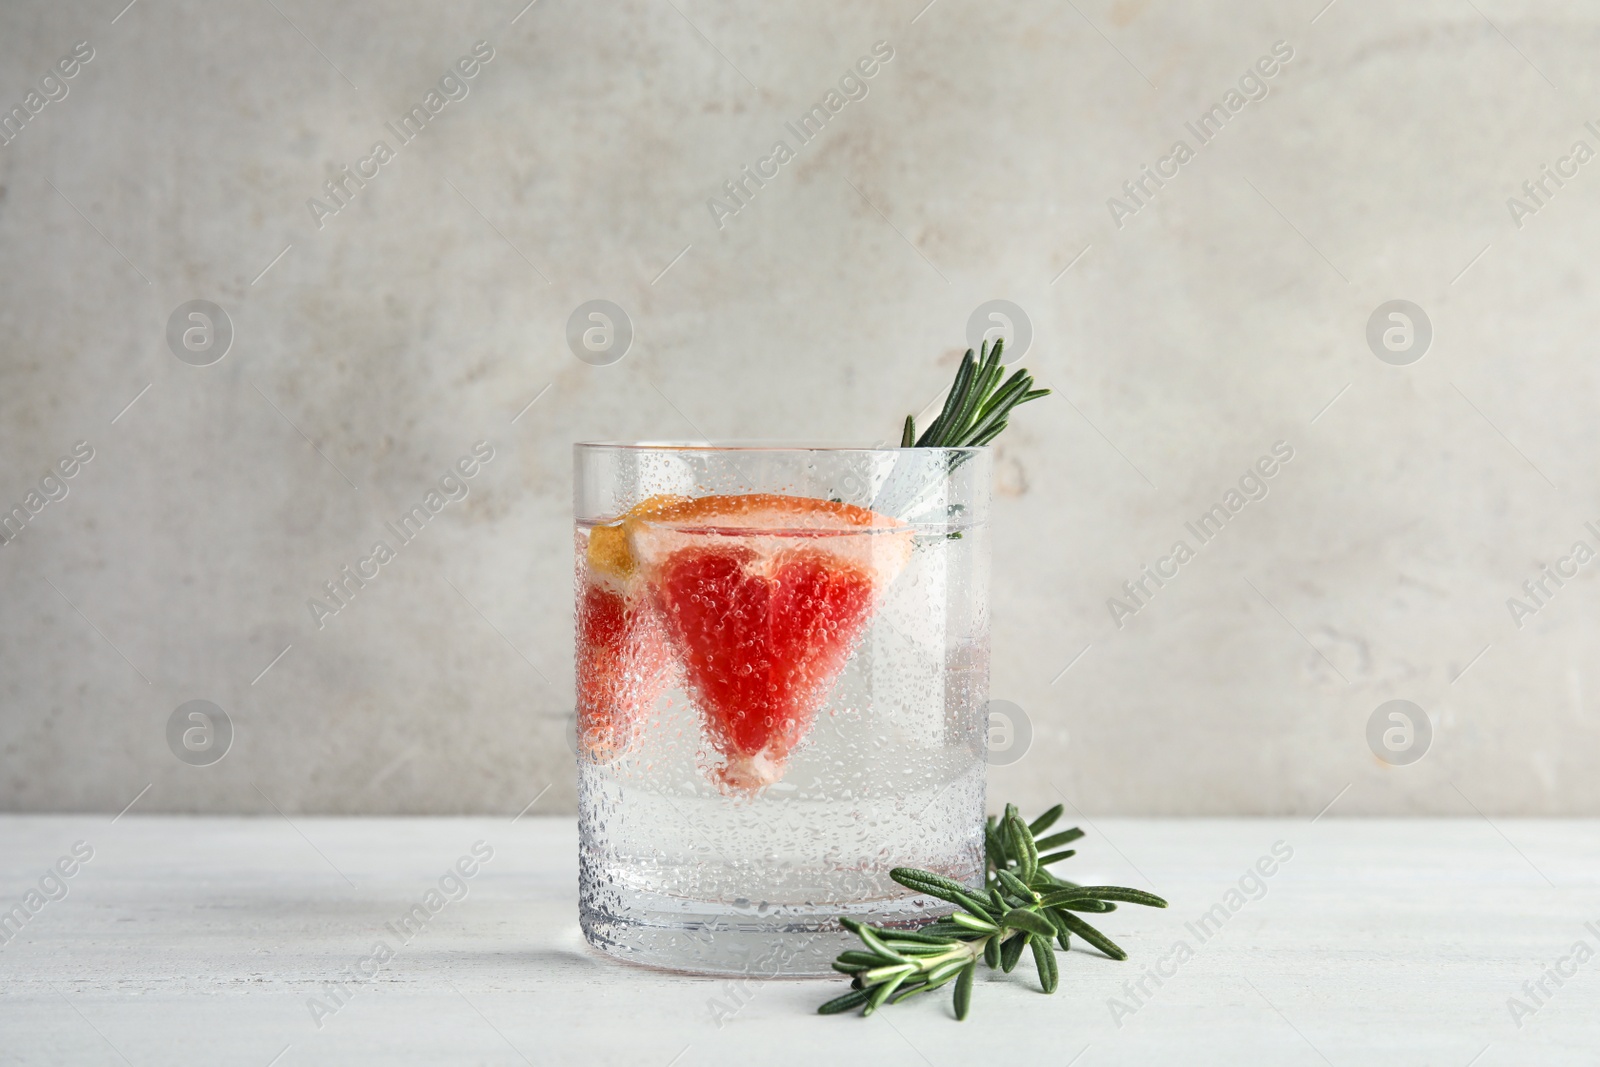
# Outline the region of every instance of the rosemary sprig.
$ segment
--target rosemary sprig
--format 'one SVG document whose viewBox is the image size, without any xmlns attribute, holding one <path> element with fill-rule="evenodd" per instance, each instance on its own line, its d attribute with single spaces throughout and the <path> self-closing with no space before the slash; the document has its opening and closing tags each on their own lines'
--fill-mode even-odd
<svg viewBox="0 0 1600 1067">
<path fill-rule="evenodd" d="M 978 355 L 967 349 L 939 415 L 918 437 L 914 416 L 906 416 L 900 440 L 901 449 L 981 446 L 990 443 L 1007 427 L 1009 414 L 1020 404 L 1049 395 L 1050 389 L 1033 389 L 1033 377 L 1020 368 L 1001 385 L 1005 370 L 1001 362 L 1005 339 L 1001 338 L 981 343 Z M 955 452 L 946 457 L 939 472 L 912 456 L 905 464 L 897 463 L 873 499 L 872 509 L 900 517 L 917 516 L 926 505 L 936 501 L 945 479 L 975 454 L 970 452 Z M 945 535 L 953 539 L 962 537 L 958 529 Z"/>
<path fill-rule="evenodd" d="M 1007 427 L 1009 413 L 1020 404 L 1048 395 L 1049 389 L 1033 389 L 1033 377 L 1020 368 L 1002 385 L 1004 370 L 1001 360 L 1004 337 L 982 343 L 976 359 L 972 349 L 966 351 L 941 412 L 918 438 L 913 415 L 905 418 L 900 447 L 961 447 L 987 445 Z"/>
<path fill-rule="evenodd" d="M 1111 886 L 1084 886 L 1056 877 L 1043 868 L 1074 855 L 1074 850 L 1050 851 L 1084 836 L 1077 827 L 1040 838 L 1064 813 L 1059 804 L 1027 824 L 1014 805 L 1007 804 L 1002 818 L 989 817 L 985 827 L 986 861 L 985 889 L 978 890 L 925 870 L 895 867 L 890 876 L 903 886 L 955 905 L 957 911 L 915 931 L 875 927 L 844 917 L 840 923 L 862 940 L 863 949 L 842 952 L 832 966 L 853 979 L 851 991 L 818 1007 L 821 1014 L 834 1014 L 861 1008 L 863 1014 L 954 982 L 954 1008 L 958 1021 L 967 1017 L 978 964 L 1011 972 L 1029 948 L 1044 992 L 1053 993 L 1060 983 L 1055 948 L 1065 951 L 1074 933 L 1112 959 L 1125 960 L 1128 954 L 1077 914 L 1114 911 L 1117 901 L 1166 908 L 1163 898 L 1135 889 Z"/>
</svg>

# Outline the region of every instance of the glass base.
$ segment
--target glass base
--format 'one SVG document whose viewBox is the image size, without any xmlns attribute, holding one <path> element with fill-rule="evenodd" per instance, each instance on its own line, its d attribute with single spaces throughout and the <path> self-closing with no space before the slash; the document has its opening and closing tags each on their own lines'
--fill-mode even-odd
<svg viewBox="0 0 1600 1067">
<path fill-rule="evenodd" d="M 830 908 L 754 906 L 747 908 L 720 908 L 701 901 L 677 901 L 631 894 L 625 905 L 613 895 L 607 907 L 581 907 L 580 926 L 592 947 L 630 963 L 697 974 L 732 975 L 758 979 L 839 976 L 830 965 L 840 952 L 860 945 L 856 937 L 839 926 L 840 914 L 879 926 L 916 928 L 952 911 L 947 903 L 926 898 L 890 900 Z"/>
<path fill-rule="evenodd" d="M 922 926 L 954 910 L 947 902 L 909 891 L 889 876 L 893 866 L 921 867 L 970 885 L 982 883 L 984 768 L 965 750 L 916 788 L 897 781 L 893 768 L 879 770 L 872 783 L 885 786 L 884 795 L 808 796 L 795 783 L 782 782 L 757 797 L 732 799 L 717 792 L 692 765 L 669 774 L 658 761 L 654 775 L 679 791 L 673 798 L 642 773 L 626 775 L 631 756 L 606 765 L 580 762 L 579 911 L 581 928 L 593 947 L 624 960 L 677 971 L 756 977 L 831 976 L 831 962 L 857 939 L 839 925 L 842 916 L 889 928 Z M 820 778 L 799 759 L 789 770 L 800 783 Z"/>
</svg>

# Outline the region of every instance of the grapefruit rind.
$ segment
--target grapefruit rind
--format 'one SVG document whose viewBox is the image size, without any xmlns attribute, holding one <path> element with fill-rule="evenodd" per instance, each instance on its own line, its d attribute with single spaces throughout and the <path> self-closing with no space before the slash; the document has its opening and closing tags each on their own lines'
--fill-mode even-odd
<svg viewBox="0 0 1600 1067">
<path fill-rule="evenodd" d="M 875 594 L 888 586 L 909 561 L 913 546 L 913 530 L 906 522 L 862 507 L 835 501 L 778 494 L 747 494 L 694 498 L 650 498 L 658 502 L 645 514 L 637 507 L 622 524 L 632 568 L 643 567 L 652 580 L 661 563 L 678 550 L 705 543 L 706 535 L 722 535 L 754 550 L 746 569 L 772 574 L 798 549 L 824 554 L 841 566 L 856 567 L 871 577 Z"/>
<path fill-rule="evenodd" d="M 629 538 L 633 526 L 660 513 L 689 501 L 687 497 L 672 495 L 655 495 L 636 505 L 616 521 L 591 528 L 586 555 L 586 561 L 590 572 L 598 577 L 626 585 L 637 571 L 637 562 L 629 546 Z"/>
</svg>

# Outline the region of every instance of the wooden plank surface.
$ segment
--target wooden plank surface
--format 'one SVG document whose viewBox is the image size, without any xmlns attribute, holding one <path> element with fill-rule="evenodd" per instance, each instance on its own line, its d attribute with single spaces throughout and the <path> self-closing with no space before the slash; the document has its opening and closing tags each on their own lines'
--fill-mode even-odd
<svg viewBox="0 0 1600 1067">
<path fill-rule="evenodd" d="M 575 826 L 570 818 L 290 819 L 140 817 L 102 816 L 0 816 L 0 916 L 20 904 L 27 918 L 0 948 L 0 1064 L 237 1064 L 252 1067 L 361 1063 L 608 1064 L 931 1064 L 939 1067 L 998 1062 L 1001 1050 L 1039 1064 L 1396 1064 L 1450 1067 L 1600 1063 L 1600 822 L 1537 820 L 1097 820 L 1070 872 L 1076 879 L 1152 888 L 1175 902 L 1165 913 L 1123 907 L 1102 925 L 1133 957 L 1119 964 L 1078 949 L 1062 959 L 1062 990 L 1048 999 L 1036 991 L 1029 966 L 979 983 L 970 1020 L 954 1023 L 945 998 L 891 1008 L 870 1019 L 814 1017 L 811 1009 L 843 986 L 831 981 L 734 982 L 678 976 L 620 964 L 587 950 L 576 924 Z M 398 921 L 465 858 L 473 876 L 445 882 L 446 903 L 409 937 Z"/>
</svg>

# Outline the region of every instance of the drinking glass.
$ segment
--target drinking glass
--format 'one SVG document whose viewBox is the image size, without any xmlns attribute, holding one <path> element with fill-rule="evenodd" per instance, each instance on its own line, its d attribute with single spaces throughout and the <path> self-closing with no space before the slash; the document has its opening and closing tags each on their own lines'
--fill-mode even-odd
<svg viewBox="0 0 1600 1067">
<path fill-rule="evenodd" d="M 975 887 L 983 885 L 988 632 L 990 450 L 817 447 L 778 444 L 581 443 L 574 447 L 581 927 L 592 946 L 627 960 L 689 972 L 776 976 L 824 974 L 848 941 L 840 915 L 886 926 L 916 926 L 948 912 L 951 906 L 907 890 L 888 876 L 897 865 L 928 869 Z"/>
</svg>

